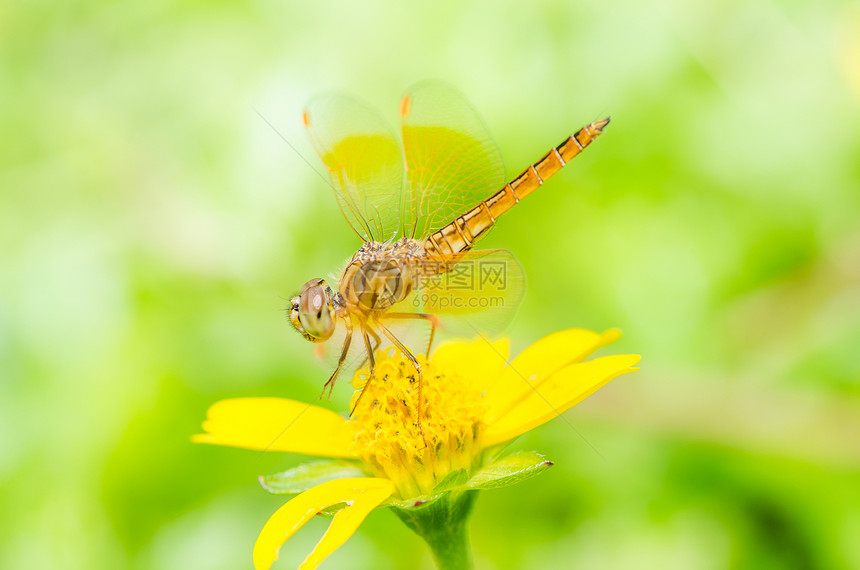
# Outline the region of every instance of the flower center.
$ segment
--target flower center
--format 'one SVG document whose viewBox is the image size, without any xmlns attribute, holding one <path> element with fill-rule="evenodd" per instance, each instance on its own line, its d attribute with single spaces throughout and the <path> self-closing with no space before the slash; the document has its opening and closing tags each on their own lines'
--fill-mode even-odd
<svg viewBox="0 0 860 570">
<path fill-rule="evenodd" d="M 435 485 L 449 473 L 460 468 L 470 469 L 478 451 L 475 442 L 483 424 L 485 405 L 480 393 L 452 367 L 439 367 L 419 356 L 422 372 L 421 395 L 424 402 L 419 406 L 419 388 L 418 375 L 411 362 L 396 349 L 392 347 L 377 354 L 375 372 L 371 378 L 367 369 L 358 370 L 352 383 L 356 390 L 352 399 L 352 406 L 359 402 L 351 419 L 359 424 L 352 448 L 363 462 L 374 470 L 376 475 L 390 479 L 396 486 L 401 498 L 406 499 L 430 493 Z"/>
</svg>

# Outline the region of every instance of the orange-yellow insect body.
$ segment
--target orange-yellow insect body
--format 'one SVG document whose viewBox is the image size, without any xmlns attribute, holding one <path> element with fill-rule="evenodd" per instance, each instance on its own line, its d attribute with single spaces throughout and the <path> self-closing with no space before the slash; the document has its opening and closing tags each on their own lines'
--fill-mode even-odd
<svg viewBox="0 0 860 570">
<path fill-rule="evenodd" d="M 375 351 L 385 338 L 407 356 L 417 372 L 420 395 L 422 371 L 419 361 L 388 327 L 391 322 L 413 319 L 430 323 L 430 345 L 440 317 L 457 316 L 479 333 L 492 332 L 482 329 L 502 325 L 511 318 L 523 294 L 524 278 L 521 266 L 506 250 L 474 251 L 475 243 L 487 234 L 500 217 L 544 183 L 600 136 L 610 119 L 598 120 L 580 129 L 510 181 L 505 180 L 501 156 L 476 112 L 457 91 L 439 82 L 423 82 L 411 89 L 400 104 L 402 144 L 375 110 L 343 95 L 330 95 L 312 101 L 302 118 L 314 145 L 327 168 L 343 215 L 364 243 L 349 262 L 334 290 L 322 279 L 310 280 L 291 301 L 290 321 L 308 340 L 319 342 L 330 338 L 338 322 L 347 329 L 339 360 L 325 387 L 332 388 L 350 351 L 354 328 L 360 332 L 373 376 Z M 489 307 L 493 307 L 495 322 L 488 325 L 480 316 Z"/>
</svg>

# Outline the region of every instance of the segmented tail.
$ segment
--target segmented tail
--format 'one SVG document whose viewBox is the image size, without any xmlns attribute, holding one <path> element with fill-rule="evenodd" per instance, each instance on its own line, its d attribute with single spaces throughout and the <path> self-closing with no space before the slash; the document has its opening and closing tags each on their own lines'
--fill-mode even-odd
<svg viewBox="0 0 860 570">
<path fill-rule="evenodd" d="M 582 127 L 558 146 L 553 148 L 537 162 L 531 165 L 500 190 L 430 236 L 424 244 L 428 257 L 446 258 L 468 250 L 493 226 L 498 218 L 534 191 L 580 153 L 602 134 L 603 129 L 611 122 L 609 117 Z"/>
</svg>

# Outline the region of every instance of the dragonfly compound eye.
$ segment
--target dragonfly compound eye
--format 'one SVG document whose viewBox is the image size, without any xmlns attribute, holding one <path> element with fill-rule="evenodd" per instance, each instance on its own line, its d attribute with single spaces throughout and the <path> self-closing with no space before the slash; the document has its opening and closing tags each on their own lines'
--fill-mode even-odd
<svg viewBox="0 0 860 570">
<path fill-rule="evenodd" d="M 316 342 L 328 339 L 333 333 L 336 325 L 335 310 L 324 282 L 320 282 L 303 288 L 299 296 L 291 300 L 291 320 L 298 330 L 309 340 Z"/>
</svg>

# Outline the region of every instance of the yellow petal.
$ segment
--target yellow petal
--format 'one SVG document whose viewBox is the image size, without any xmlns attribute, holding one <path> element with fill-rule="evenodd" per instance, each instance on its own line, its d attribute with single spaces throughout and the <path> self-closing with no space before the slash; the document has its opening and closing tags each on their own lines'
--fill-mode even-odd
<svg viewBox="0 0 860 570">
<path fill-rule="evenodd" d="M 440 370 L 448 369 L 455 370 L 473 383 L 481 383 L 489 386 L 494 382 L 506 365 L 510 350 L 510 341 L 506 338 L 493 342 L 482 338 L 469 342 L 451 342 L 442 344 L 432 357 L 432 365 Z"/>
<path fill-rule="evenodd" d="M 616 376 L 636 370 L 633 366 L 640 360 L 640 355 L 611 355 L 584 362 L 569 365 L 552 375 L 523 398 L 509 411 L 490 422 L 484 434 L 482 445 L 488 446 L 507 441 L 540 425 L 553 418 L 584 399 Z"/>
<path fill-rule="evenodd" d="M 523 399 L 528 397 L 544 380 L 567 365 L 583 361 L 599 348 L 616 340 L 620 335 L 619 331 L 613 329 L 602 334 L 583 329 L 570 329 L 553 333 L 532 344 L 519 355 L 494 380 L 486 395 L 488 410 L 488 422 L 505 414 Z"/>
<path fill-rule="evenodd" d="M 253 557 L 255 570 L 268 569 L 278 557 L 278 553 L 282 545 L 311 518 L 321 510 L 332 505 L 343 502 L 349 504 L 335 515 L 328 529 L 313 551 L 299 568 L 314 568 L 351 536 L 370 511 L 391 495 L 395 486 L 388 479 L 372 478 L 347 478 L 325 482 L 298 495 L 276 511 L 264 526 L 254 546 Z"/>
<path fill-rule="evenodd" d="M 292 452 L 327 457 L 351 457 L 349 447 L 354 437 L 355 427 L 336 413 L 314 405 L 281 398 L 239 398 L 219 401 L 209 408 L 207 420 L 203 422 L 203 428 L 207 433 L 192 436 L 193 442 L 233 446 L 251 449 Z"/>
</svg>

